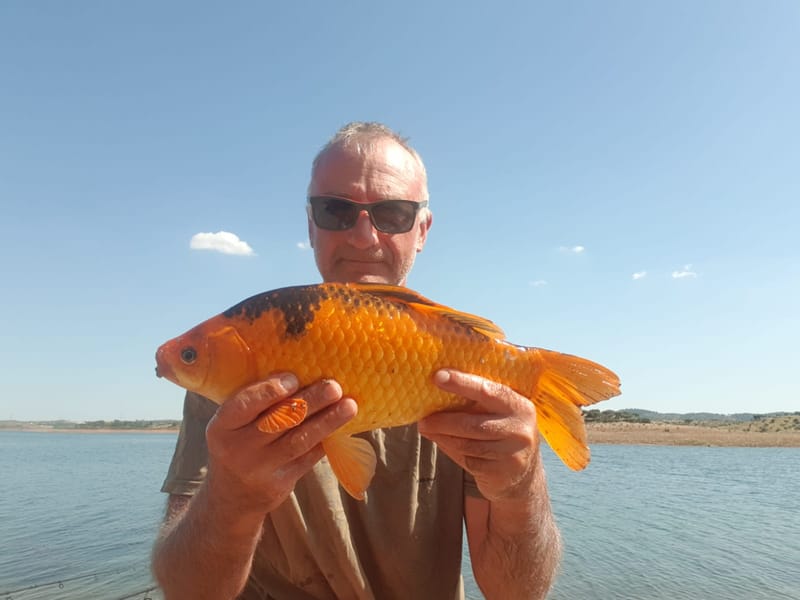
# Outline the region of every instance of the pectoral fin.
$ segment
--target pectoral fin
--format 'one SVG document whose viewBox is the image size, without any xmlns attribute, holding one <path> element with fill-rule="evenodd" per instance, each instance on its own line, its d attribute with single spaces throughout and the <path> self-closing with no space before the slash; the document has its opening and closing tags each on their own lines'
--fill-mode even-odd
<svg viewBox="0 0 800 600">
<path fill-rule="evenodd" d="M 307 412 L 307 404 L 303 399 L 297 398 L 291 398 L 273 405 L 260 419 L 257 426 L 260 431 L 267 433 L 277 433 L 289 429 L 298 425 L 305 419 Z"/>
<path fill-rule="evenodd" d="M 364 500 L 365 492 L 374 475 L 376 467 L 376 456 L 372 445 L 364 439 L 341 435 L 335 435 L 324 440 L 322 444 L 332 469 L 342 487 L 353 497 L 359 500 Z"/>
</svg>

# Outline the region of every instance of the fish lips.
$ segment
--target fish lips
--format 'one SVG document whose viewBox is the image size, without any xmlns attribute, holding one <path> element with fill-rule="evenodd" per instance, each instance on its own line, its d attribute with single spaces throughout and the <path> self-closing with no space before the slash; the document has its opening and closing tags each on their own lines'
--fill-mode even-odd
<svg viewBox="0 0 800 600">
<path fill-rule="evenodd" d="M 165 346 L 161 345 L 156 352 L 156 366 L 155 370 L 157 378 L 165 378 L 171 381 L 175 381 L 175 374 L 165 357 L 166 353 Z"/>
</svg>

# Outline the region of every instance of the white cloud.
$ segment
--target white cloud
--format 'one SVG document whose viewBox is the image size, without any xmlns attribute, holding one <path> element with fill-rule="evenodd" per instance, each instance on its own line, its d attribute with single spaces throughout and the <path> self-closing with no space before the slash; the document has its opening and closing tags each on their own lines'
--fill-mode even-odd
<svg viewBox="0 0 800 600">
<path fill-rule="evenodd" d="M 220 231 L 215 233 L 197 233 L 191 239 L 190 244 L 190 248 L 196 250 L 210 250 L 220 252 L 224 254 L 250 256 L 255 254 L 252 248 L 245 241 L 240 240 L 238 236 L 232 233 L 224 231 Z"/>
<path fill-rule="evenodd" d="M 639 271 L 641 272 L 636 272 L 632 274 L 632 279 L 634 280 L 638 280 L 643 278 L 646 277 L 647 273 L 646 271 Z"/>
<path fill-rule="evenodd" d="M 585 251 L 585 247 L 580 245 L 568 247 L 562 246 L 558 249 L 564 253 L 576 254 L 580 254 Z"/>
<path fill-rule="evenodd" d="M 547 285 L 547 281 L 543 280 L 534 280 L 536 281 L 531 281 L 529 282 L 529 286 L 536 287 L 542 287 Z"/>
<path fill-rule="evenodd" d="M 307 242 L 298 242 L 296 245 L 297 248 L 301 250 L 306 250 L 310 249 L 310 244 Z"/>
<path fill-rule="evenodd" d="M 691 270 L 693 265 L 688 264 L 684 266 L 683 270 L 679 271 L 672 271 L 672 279 L 693 278 L 697 278 L 697 273 Z"/>
</svg>

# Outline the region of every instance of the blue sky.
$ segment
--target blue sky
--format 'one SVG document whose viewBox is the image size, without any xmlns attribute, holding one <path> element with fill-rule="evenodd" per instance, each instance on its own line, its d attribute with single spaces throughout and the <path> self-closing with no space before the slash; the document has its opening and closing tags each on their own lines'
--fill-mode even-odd
<svg viewBox="0 0 800 600">
<path fill-rule="evenodd" d="M 0 2 L 0 258 L 1 272 L 0 419 L 94 419 L 179 418 L 182 406 L 180 389 L 154 376 L 154 351 L 160 343 L 255 292 L 319 280 L 307 243 L 304 202 L 311 157 L 339 126 L 351 120 L 379 120 L 409 136 L 427 164 L 435 226 L 408 284 L 439 302 L 493 319 L 513 342 L 587 356 L 619 372 L 624 394 L 598 408 L 638 407 L 662 411 L 764 412 L 800 410 L 796 379 L 800 330 L 800 207 L 800 5 L 793 1 L 617 2 L 382 3 L 26 2 Z M 231 231 L 255 252 L 245 257 L 189 248 L 194 234 Z"/>
</svg>

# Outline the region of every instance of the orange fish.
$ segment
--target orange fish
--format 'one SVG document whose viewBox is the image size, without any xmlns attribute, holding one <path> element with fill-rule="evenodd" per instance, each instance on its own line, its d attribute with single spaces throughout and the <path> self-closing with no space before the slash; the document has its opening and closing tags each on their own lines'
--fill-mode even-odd
<svg viewBox="0 0 800 600">
<path fill-rule="evenodd" d="M 156 353 L 157 375 L 221 404 L 242 388 L 281 370 L 295 373 L 303 387 L 323 378 L 337 379 L 345 395 L 354 398 L 359 408 L 355 417 L 323 441 L 323 448 L 341 485 L 353 496 L 362 500 L 375 471 L 376 455 L 368 441 L 352 436 L 363 431 L 409 424 L 438 411 L 464 408 L 472 402 L 439 389 L 432 381 L 432 376 L 439 368 L 451 368 L 480 375 L 506 385 L 534 401 L 539 432 L 565 464 L 578 471 L 590 462 L 581 408 L 620 394 L 618 376 L 600 365 L 581 358 L 542 349 L 514 345 L 505 341 L 503 331 L 489 320 L 442 306 L 406 288 L 379 284 L 330 283 L 285 288 L 253 296 L 162 345 Z M 307 414 L 304 400 L 291 398 L 272 407 L 259 421 L 261 431 L 278 432 L 300 424 Z"/>
</svg>

